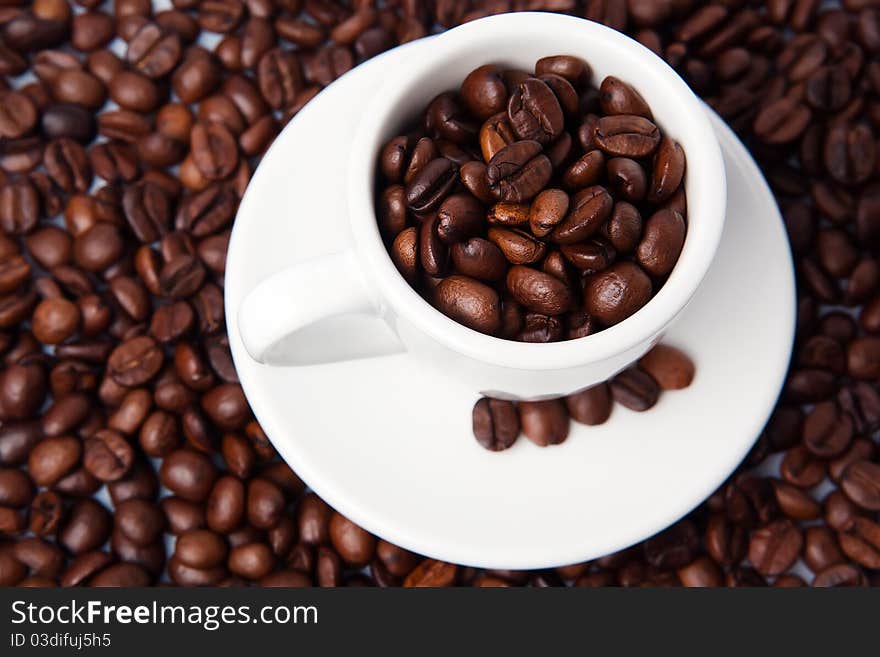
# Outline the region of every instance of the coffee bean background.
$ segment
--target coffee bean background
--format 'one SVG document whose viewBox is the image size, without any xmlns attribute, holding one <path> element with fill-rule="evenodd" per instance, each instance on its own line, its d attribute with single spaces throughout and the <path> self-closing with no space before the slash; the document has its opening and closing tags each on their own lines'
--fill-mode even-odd
<svg viewBox="0 0 880 657">
<path fill-rule="evenodd" d="M 870 0 L 831 3 L 806 0 L 696 2 L 692 0 L 403 0 L 339 2 L 332 0 L 181 0 L 154 10 L 148 0 L 36 0 L 0 7 L 0 355 L 0 585 L 148 585 L 168 581 L 180 584 L 345 585 L 731 585 L 880 585 L 880 458 L 878 452 L 880 349 L 880 182 L 876 140 L 880 122 L 880 3 Z M 690 515 L 646 542 L 593 562 L 539 572 L 480 571 L 419 557 L 369 535 L 321 502 L 279 459 L 247 407 L 230 360 L 222 309 L 223 268 L 229 228 L 251 172 L 278 129 L 320 90 L 355 64 L 393 46 L 486 14 L 526 9 L 568 12 L 623 30 L 663 56 L 738 132 L 758 160 L 782 206 L 798 271 L 798 333 L 783 398 L 740 471 Z"/>
</svg>

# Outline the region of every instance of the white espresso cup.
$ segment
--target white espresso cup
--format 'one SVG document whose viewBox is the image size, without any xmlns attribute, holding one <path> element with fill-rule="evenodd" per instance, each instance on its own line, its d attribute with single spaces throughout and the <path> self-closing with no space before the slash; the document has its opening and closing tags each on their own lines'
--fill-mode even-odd
<svg viewBox="0 0 880 657">
<path fill-rule="evenodd" d="M 720 147 L 703 105 L 669 66 L 641 44 L 602 25 L 563 15 L 527 12 L 501 15 L 478 20 L 436 36 L 418 59 L 388 69 L 384 84 L 365 108 L 351 108 L 361 118 L 344 174 L 352 239 L 335 254 L 297 263 L 259 283 L 243 300 L 237 317 L 241 336 L 249 355 L 259 362 L 281 366 L 304 366 L 407 352 L 438 371 L 461 378 L 477 393 L 516 399 L 534 399 L 564 395 L 601 382 L 630 365 L 653 346 L 690 301 L 711 265 L 722 233 L 726 203 L 726 180 Z M 560 54 L 579 56 L 591 66 L 595 85 L 611 74 L 631 84 L 644 97 L 663 133 L 678 141 L 686 154 L 687 234 L 680 258 L 665 284 L 646 305 L 624 321 L 587 337 L 548 344 L 521 343 L 479 333 L 447 317 L 418 294 L 398 272 L 387 251 L 378 228 L 374 204 L 377 161 L 382 146 L 423 112 L 428 102 L 439 93 L 457 89 L 470 71 L 488 62 L 531 71 L 539 58 Z M 320 222 L 322 217 L 293 216 L 279 207 L 277 220 Z"/>
</svg>

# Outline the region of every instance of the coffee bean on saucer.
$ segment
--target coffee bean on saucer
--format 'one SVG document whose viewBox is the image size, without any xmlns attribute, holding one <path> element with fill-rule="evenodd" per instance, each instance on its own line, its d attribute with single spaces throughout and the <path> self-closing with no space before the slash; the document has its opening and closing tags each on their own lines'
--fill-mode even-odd
<svg viewBox="0 0 880 657">
<path fill-rule="evenodd" d="M 614 377 L 610 383 L 612 395 L 615 401 L 634 411 L 644 411 L 654 406 L 658 401 L 660 389 L 655 380 L 643 370 L 637 367 L 631 367 Z"/>
<path fill-rule="evenodd" d="M 637 362 L 639 367 L 651 376 L 658 384 L 662 390 L 678 390 L 688 387 L 693 380 L 695 373 L 694 363 L 680 349 L 664 344 L 657 344 Z"/>
<path fill-rule="evenodd" d="M 571 418 L 580 423 L 587 425 L 599 425 L 605 423 L 611 415 L 612 409 L 612 398 L 611 391 L 607 383 L 601 383 L 584 390 L 567 396 L 565 402 Z"/>
<path fill-rule="evenodd" d="M 521 427 L 524 434 L 527 438 L 540 447 L 559 444 L 565 441 L 569 432 L 569 416 L 565 406 L 560 399 L 542 401 L 526 402 L 519 402 L 518 407 Z"/>
<path fill-rule="evenodd" d="M 473 409 L 473 433 L 479 444 L 490 451 L 501 451 L 512 446 L 519 435 L 520 427 L 516 406 L 512 402 L 508 401 L 483 397 L 475 405 Z"/>
</svg>

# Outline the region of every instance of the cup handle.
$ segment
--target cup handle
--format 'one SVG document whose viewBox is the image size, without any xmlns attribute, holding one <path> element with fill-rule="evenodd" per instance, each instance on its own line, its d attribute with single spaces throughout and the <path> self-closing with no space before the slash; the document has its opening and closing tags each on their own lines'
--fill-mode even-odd
<svg viewBox="0 0 880 657">
<path fill-rule="evenodd" d="M 240 335 L 247 351 L 254 360 L 268 365 L 306 365 L 328 363 L 392 354 L 405 351 L 401 341 L 382 315 L 380 304 L 368 288 L 353 251 L 342 252 L 309 260 L 275 273 L 258 284 L 243 300 L 237 318 Z"/>
</svg>

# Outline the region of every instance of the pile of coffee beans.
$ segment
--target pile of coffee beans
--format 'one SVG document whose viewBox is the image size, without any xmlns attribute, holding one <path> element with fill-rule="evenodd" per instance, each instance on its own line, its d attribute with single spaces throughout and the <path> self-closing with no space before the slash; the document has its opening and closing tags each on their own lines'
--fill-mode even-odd
<svg viewBox="0 0 880 657">
<path fill-rule="evenodd" d="M 542 57 L 530 72 L 486 64 L 468 74 L 457 91 L 440 94 L 429 103 L 422 118 L 405 134 L 390 139 L 379 155 L 377 218 L 393 261 L 405 279 L 442 313 L 476 331 L 523 342 L 549 342 L 582 337 L 625 320 L 648 302 L 677 263 L 686 235 L 685 155 L 678 143 L 663 135 L 646 103 L 636 90 L 616 77 L 606 77 L 596 89 L 588 63 L 570 55 Z"/>
<path fill-rule="evenodd" d="M 642 412 L 654 407 L 663 391 L 684 389 L 690 385 L 695 375 L 695 366 L 688 356 L 675 347 L 660 343 L 639 360 L 638 364 L 623 371 L 610 380 L 562 398 L 516 402 L 486 397 L 479 399 L 473 407 L 472 416 L 473 432 L 478 444 L 491 451 L 502 451 L 511 447 L 522 432 L 529 440 L 540 447 L 562 444 L 569 435 L 570 419 L 587 426 L 603 425 L 611 416 L 614 402 L 636 412 Z"/>
<path fill-rule="evenodd" d="M 379 0 L 177 0 L 159 10 L 147 0 L 10 0 L 0 8 L 0 506 L 0 585 L 214 584 L 435 586 L 880 585 L 880 457 L 878 453 L 880 348 L 880 184 L 874 140 L 880 128 L 880 10 L 872 0 L 818 3 L 814 0 Z M 783 397 L 745 464 L 702 505 L 669 529 L 637 546 L 591 562 L 536 572 L 481 571 L 421 557 L 371 536 L 320 501 L 277 457 L 241 394 L 224 335 L 222 281 L 229 227 L 250 174 L 275 132 L 324 86 L 363 60 L 396 45 L 484 15 L 524 9 L 558 11 L 604 23 L 634 37 L 666 59 L 739 133 L 761 165 L 784 211 L 798 272 L 799 316 L 796 349 Z"/>
</svg>

